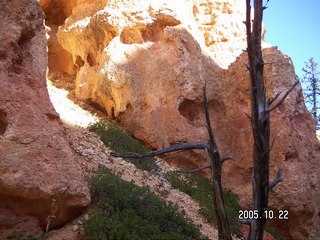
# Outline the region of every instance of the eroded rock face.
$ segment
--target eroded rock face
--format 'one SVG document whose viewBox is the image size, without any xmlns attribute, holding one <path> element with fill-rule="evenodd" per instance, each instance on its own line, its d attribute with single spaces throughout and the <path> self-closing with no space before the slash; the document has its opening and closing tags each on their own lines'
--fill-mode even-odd
<svg viewBox="0 0 320 240">
<path fill-rule="evenodd" d="M 77 159 L 69 146 L 69 142 L 58 116 L 51 104 L 46 87 L 46 69 L 47 65 L 46 50 L 46 42 L 43 21 L 43 13 L 37 1 L 33 0 L 0 1 L 0 13 L 1 17 L 0 28 L 0 77 L 1 81 L 0 94 L 0 225 L 0 238 L 5 239 L 14 231 L 27 233 L 33 233 L 45 226 L 47 222 L 46 218 L 50 215 L 52 201 L 55 199 L 57 208 L 56 218 L 52 220 L 51 228 L 65 223 L 78 214 L 81 209 L 89 204 L 90 200 L 88 188 L 80 173 L 80 168 L 77 164 Z"/>
<path fill-rule="evenodd" d="M 289 239 L 302 239 L 306 238 L 315 239 L 319 236 L 319 187 L 318 189 L 320 166 L 319 162 L 320 156 L 320 146 L 315 135 L 315 123 L 310 114 L 305 107 L 301 87 L 300 85 L 289 96 L 281 106 L 271 113 L 271 139 L 274 143 L 271 153 L 270 168 L 270 181 L 274 178 L 279 168 L 284 168 L 284 181 L 270 191 L 269 205 L 272 210 L 289 210 L 289 219 L 285 224 L 279 220 L 268 221 L 272 225 L 282 231 L 283 235 Z M 232 82 L 233 87 L 229 88 L 226 101 L 226 121 L 221 121 L 221 130 L 215 129 L 221 133 L 219 139 L 223 139 L 221 144 L 224 154 L 231 154 L 241 160 L 235 163 L 229 163 L 225 171 L 224 181 L 231 185 L 234 177 L 237 184 L 231 187 L 245 199 L 246 192 L 251 191 L 250 180 L 250 169 L 252 158 L 252 140 L 249 122 L 243 112 L 250 113 L 249 95 L 236 93 L 240 90 L 249 91 L 249 81 L 247 73 L 243 70 L 243 65 L 247 61 L 244 53 L 236 62 L 229 67 L 225 83 Z M 278 91 L 284 92 L 292 85 L 296 78 L 291 60 L 275 48 L 264 49 L 264 61 L 273 63 L 265 66 L 265 79 L 267 91 L 267 97 L 275 96 Z"/>
<path fill-rule="evenodd" d="M 218 144 L 222 154 L 234 156 L 238 161 L 224 163 L 223 185 L 238 195 L 244 207 L 250 208 L 251 197 L 252 143 L 251 125 L 244 112 L 250 113 L 250 97 L 242 92 L 249 91 L 249 76 L 245 65 L 247 61 L 245 53 L 239 55 L 246 44 L 244 24 L 244 5 L 238 1 L 173 1 L 138 1 L 110 1 L 106 2 L 95 1 L 100 4 L 98 12 L 93 0 L 91 7 L 80 2 L 72 13 L 59 28 L 57 38 L 62 47 L 72 56 L 72 62 L 76 67 L 76 95 L 83 99 L 89 98 L 104 107 L 110 116 L 118 118 L 129 131 L 153 148 L 162 148 L 181 141 L 206 141 L 207 137 L 202 105 L 202 88 L 207 80 L 210 115 L 212 119 Z M 278 109 L 272 113 L 272 137 L 275 141 L 271 155 L 270 179 L 273 179 L 279 167 L 283 167 L 285 182 L 278 185 L 270 194 L 270 208 L 277 210 L 289 210 L 289 220 L 284 223 L 270 222 L 289 239 L 315 239 L 319 234 L 319 177 L 320 172 L 319 159 L 319 143 L 315 138 L 314 123 L 304 104 L 300 85 Z M 265 73 L 268 97 L 272 97 L 279 91 L 284 91 L 294 82 L 296 78 L 291 60 L 275 48 L 266 48 L 264 52 L 265 62 L 272 63 L 265 66 Z M 178 154 L 167 160 L 182 168 L 195 168 L 207 163 L 206 154 L 200 151 L 192 151 Z"/>
</svg>

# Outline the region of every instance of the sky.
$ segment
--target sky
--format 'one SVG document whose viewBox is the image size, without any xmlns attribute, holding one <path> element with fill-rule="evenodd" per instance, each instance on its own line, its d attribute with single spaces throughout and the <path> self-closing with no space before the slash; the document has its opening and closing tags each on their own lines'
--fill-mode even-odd
<svg viewBox="0 0 320 240">
<path fill-rule="evenodd" d="M 304 67 L 305 63 L 310 57 L 314 57 L 315 61 L 320 64 L 320 0 L 269 0 L 268 7 L 264 12 L 263 21 L 266 28 L 266 33 L 265 37 L 266 41 L 274 46 L 278 46 L 279 50 L 292 58 L 295 68 L 296 74 L 300 77 L 302 77 L 303 73 L 301 69 Z"/>
</svg>

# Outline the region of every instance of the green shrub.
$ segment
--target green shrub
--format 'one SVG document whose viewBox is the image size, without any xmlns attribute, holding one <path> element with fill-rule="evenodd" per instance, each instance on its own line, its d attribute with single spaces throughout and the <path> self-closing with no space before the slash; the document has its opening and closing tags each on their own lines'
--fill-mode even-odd
<svg viewBox="0 0 320 240">
<path fill-rule="evenodd" d="M 123 130 L 117 127 L 115 120 L 107 124 L 103 121 L 100 121 L 92 124 L 88 127 L 90 131 L 94 132 L 99 135 L 101 140 L 103 141 L 105 145 L 109 147 L 114 151 L 118 153 L 132 152 L 141 153 L 149 152 L 150 150 L 148 149 L 136 139 L 135 139 L 129 134 Z M 139 168 L 143 170 L 152 171 L 150 170 L 155 170 L 156 166 L 156 159 L 153 157 L 147 157 L 142 159 L 132 158 L 127 159 Z"/>
<path fill-rule="evenodd" d="M 12 238 L 15 240 L 45 240 L 45 233 L 41 233 L 38 235 L 28 235 L 26 236 L 25 234 L 18 232 L 14 232 Z"/>
<path fill-rule="evenodd" d="M 217 220 L 213 203 L 213 198 L 212 185 L 210 180 L 206 178 L 198 176 L 197 174 L 187 173 L 167 172 L 166 177 L 170 182 L 173 187 L 181 191 L 186 193 L 199 203 L 200 207 L 199 212 L 209 222 L 216 224 Z M 237 221 L 239 216 L 239 210 L 241 210 L 241 207 L 238 202 L 238 197 L 234 194 L 230 192 L 223 192 L 224 198 L 225 207 L 227 212 L 231 230 L 232 233 L 241 236 L 242 234 L 240 230 L 242 224 Z M 277 240 L 283 240 L 281 234 L 274 229 L 270 227 L 266 226 L 265 231 L 269 233 Z"/>
<path fill-rule="evenodd" d="M 85 234 L 88 239 L 174 239 L 205 239 L 200 233 L 199 229 L 194 225 L 188 222 L 181 214 L 176 212 L 172 206 L 166 204 L 166 202 L 158 197 L 145 187 L 139 187 L 131 182 L 126 182 L 106 169 L 99 169 L 93 178 L 86 178 L 91 187 L 92 200 L 96 204 L 97 209 L 89 215 L 89 218 L 83 224 Z"/>
<path fill-rule="evenodd" d="M 215 211 L 213 203 L 213 198 L 212 185 L 210 180 L 206 178 L 200 176 L 196 174 L 189 173 L 185 173 L 167 172 L 166 177 L 170 182 L 173 187 L 191 196 L 194 200 L 198 202 L 200 207 L 199 212 L 209 222 L 216 224 L 217 222 Z M 239 210 L 241 210 L 238 200 L 237 196 L 229 192 L 224 192 L 224 198 L 225 206 L 229 219 L 230 226 L 232 234 L 241 234 L 240 230 L 241 224 L 237 221 L 238 219 Z"/>
</svg>

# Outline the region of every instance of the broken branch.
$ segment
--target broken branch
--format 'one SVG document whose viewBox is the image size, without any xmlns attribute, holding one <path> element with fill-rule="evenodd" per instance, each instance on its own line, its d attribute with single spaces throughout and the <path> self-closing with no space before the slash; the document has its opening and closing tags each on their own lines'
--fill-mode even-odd
<svg viewBox="0 0 320 240">
<path fill-rule="evenodd" d="M 281 92 L 281 91 L 277 93 L 275 97 L 271 98 L 268 99 L 268 106 L 269 106 L 280 96 Z"/>
<path fill-rule="evenodd" d="M 274 187 L 280 182 L 284 181 L 284 179 L 282 177 L 283 170 L 284 169 L 280 168 L 277 173 L 276 177 L 274 179 L 270 184 L 269 182 L 269 190 L 270 190 Z"/>
<path fill-rule="evenodd" d="M 271 146 L 269 150 L 270 153 L 273 148 L 275 140 L 275 137 L 272 141 Z"/>
<path fill-rule="evenodd" d="M 189 149 L 182 149 L 184 150 L 177 151 L 171 154 L 169 154 L 161 159 L 162 161 L 173 156 L 188 150 Z"/>
<path fill-rule="evenodd" d="M 250 71 L 251 70 L 248 64 L 245 64 L 248 71 Z"/>
<path fill-rule="evenodd" d="M 285 99 L 294 89 L 299 82 L 299 80 L 297 80 L 287 91 L 279 101 L 278 103 L 269 109 L 268 108 L 267 112 L 271 112 L 272 111 L 281 105 L 282 103 Z"/>
<path fill-rule="evenodd" d="M 225 156 L 227 157 L 220 158 L 221 165 L 224 161 L 228 160 L 232 160 L 236 161 L 238 160 L 234 158 L 229 156 Z"/>
<path fill-rule="evenodd" d="M 165 153 L 177 151 L 181 150 L 192 149 L 208 149 L 211 147 L 206 143 L 197 142 L 195 143 L 183 143 L 165 148 L 160 150 L 153 151 L 145 153 L 135 153 L 131 152 L 125 153 L 113 153 L 115 152 L 110 153 L 110 155 L 115 157 L 130 158 L 142 158 L 160 155 Z"/>
<path fill-rule="evenodd" d="M 267 6 L 269 2 L 269 0 L 267 0 L 267 1 L 263 7 L 263 10 L 266 10 L 268 7 Z"/>
<path fill-rule="evenodd" d="M 250 93 L 246 91 L 240 90 L 241 92 L 247 95 L 251 96 L 251 93 Z"/>
<path fill-rule="evenodd" d="M 244 113 L 250 120 L 251 122 L 252 120 L 252 116 L 251 116 L 248 114 L 244 112 Z"/>
</svg>

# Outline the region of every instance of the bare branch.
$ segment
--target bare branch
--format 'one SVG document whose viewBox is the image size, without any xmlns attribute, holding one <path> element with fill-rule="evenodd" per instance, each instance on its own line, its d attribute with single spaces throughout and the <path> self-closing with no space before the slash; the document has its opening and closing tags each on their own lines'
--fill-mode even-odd
<svg viewBox="0 0 320 240">
<path fill-rule="evenodd" d="M 280 96 L 281 92 L 280 90 L 276 95 L 275 97 L 271 98 L 268 99 L 268 107 Z"/>
<path fill-rule="evenodd" d="M 271 112 L 272 111 L 281 105 L 282 103 L 285 99 L 290 93 L 291 92 L 292 92 L 299 82 L 299 80 L 297 80 L 287 91 L 279 101 L 277 104 L 267 110 L 267 112 Z"/>
<path fill-rule="evenodd" d="M 158 163 L 159 163 L 163 161 L 168 158 L 173 157 L 173 156 L 189 150 L 190 149 L 186 149 L 182 150 L 175 152 L 171 154 L 169 154 L 162 158 L 159 158 L 159 160 L 155 162 Z"/>
<path fill-rule="evenodd" d="M 263 10 L 266 10 L 268 7 L 267 6 L 269 2 L 269 0 L 267 0 L 266 4 L 263 6 Z"/>
<path fill-rule="evenodd" d="M 141 153 L 135 153 L 131 152 L 125 153 L 113 153 L 115 152 L 110 153 L 110 155 L 115 157 L 130 158 L 142 158 L 160 155 L 165 153 L 177 151 L 181 150 L 192 149 L 208 149 L 211 147 L 206 143 L 196 142 L 194 143 L 183 143 L 165 148 L 163 149 L 149 152 L 140 154 Z"/>
<path fill-rule="evenodd" d="M 275 137 L 272 141 L 271 146 L 269 150 L 270 153 L 273 148 L 275 140 Z"/>
<path fill-rule="evenodd" d="M 171 154 L 169 154 L 160 160 L 164 160 L 178 154 L 188 150 L 190 149 L 182 149 L 184 150 L 177 151 Z"/>
<path fill-rule="evenodd" d="M 227 157 L 220 158 L 221 165 L 224 161 L 228 160 L 232 160 L 236 161 L 238 160 L 234 158 L 229 156 L 225 156 Z"/>
<path fill-rule="evenodd" d="M 280 182 L 284 181 L 284 179 L 282 177 L 283 170 L 281 167 L 278 171 L 276 176 L 273 181 L 269 183 L 269 190 L 270 190 L 274 187 Z"/>
<path fill-rule="evenodd" d="M 268 148 L 270 149 L 268 149 L 265 151 L 264 151 L 263 155 L 268 154 L 272 151 L 274 145 L 275 139 L 275 137 L 272 141 L 271 146 Z"/>
<path fill-rule="evenodd" d="M 191 170 L 177 170 L 173 172 L 186 173 L 191 173 L 204 170 L 204 169 L 211 168 L 211 165 L 207 165 L 209 166 L 206 166 L 199 168 Z"/>
<path fill-rule="evenodd" d="M 205 86 L 203 88 L 204 104 L 205 111 L 206 123 L 210 141 L 210 145 L 215 149 L 217 148 L 215 142 L 212 128 L 211 123 L 208 107 L 208 104 L 206 92 L 206 83 Z"/>
<path fill-rule="evenodd" d="M 244 113 L 252 122 L 252 116 L 251 116 L 248 114 L 244 112 Z"/>
<path fill-rule="evenodd" d="M 250 96 L 252 94 L 246 91 L 240 90 L 241 92 L 245 94 Z"/>
</svg>

